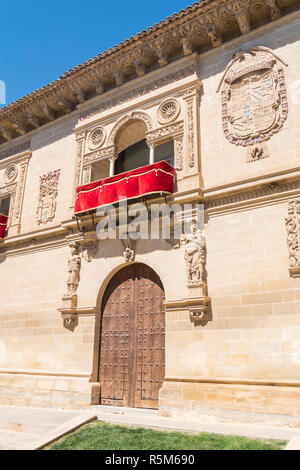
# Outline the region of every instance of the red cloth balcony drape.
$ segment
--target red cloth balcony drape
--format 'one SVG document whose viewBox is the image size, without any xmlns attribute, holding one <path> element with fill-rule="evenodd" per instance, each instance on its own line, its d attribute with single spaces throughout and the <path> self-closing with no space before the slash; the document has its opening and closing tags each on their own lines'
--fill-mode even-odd
<svg viewBox="0 0 300 470">
<path fill-rule="evenodd" d="M 8 216 L 1 214 L 0 215 L 0 238 L 4 238 L 5 233 L 6 229 L 7 226 Z"/>
<path fill-rule="evenodd" d="M 157 163 L 140 168 L 79 187 L 76 190 L 75 214 L 77 214 L 101 207 L 106 205 L 115 203 L 125 199 L 132 199 L 147 195 L 158 193 L 163 193 L 172 194 L 174 191 L 174 169 L 167 161 L 162 161 Z"/>
</svg>

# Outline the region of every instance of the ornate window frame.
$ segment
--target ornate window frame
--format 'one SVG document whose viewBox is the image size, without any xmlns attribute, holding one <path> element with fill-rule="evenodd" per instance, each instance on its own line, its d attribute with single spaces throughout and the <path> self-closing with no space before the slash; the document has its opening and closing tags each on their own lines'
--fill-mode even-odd
<svg viewBox="0 0 300 470">
<path fill-rule="evenodd" d="M 21 219 L 25 186 L 29 161 L 33 152 L 29 150 L 0 161 L 0 171 L 4 169 L 3 183 L 0 187 L 0 198 L 10 197 L 11 199 L 10 203 L 8 231 L 10 237 L 11 236 L 19 234 L 21 229 Z M 15 167 L 16 174 L 10 182 L 7 176 L 7 170 L 11 167 Z"/>
</svg>

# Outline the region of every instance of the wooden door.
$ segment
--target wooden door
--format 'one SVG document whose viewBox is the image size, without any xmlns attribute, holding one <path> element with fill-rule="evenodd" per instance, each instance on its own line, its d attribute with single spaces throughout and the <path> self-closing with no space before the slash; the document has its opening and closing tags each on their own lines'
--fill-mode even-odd
<svg viewBox="0 0 300 470">
<path fill-rule="evenodd" d="M 100 344 L 100 364 L 99 379 L 101 386 L 101 404 L 140 408 L 158 408 L 158 394 L 163 382 L 165 371 L 165 320 L 163 304 L 164 296 L 163 288 L 159 278 L 153 270 L 144 264 L 133 264 L 119 271 L 111 281 L 107 288 L 103 299 Z"/>
</svg>

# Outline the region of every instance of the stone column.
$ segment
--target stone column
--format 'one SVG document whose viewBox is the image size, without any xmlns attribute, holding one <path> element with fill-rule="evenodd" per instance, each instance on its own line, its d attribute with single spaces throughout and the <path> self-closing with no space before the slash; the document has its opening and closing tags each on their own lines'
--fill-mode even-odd
<svg viewBox="0 0 300 470">
<path fill-rule="evenodd" d="M 155 145 L 152 143 L 150 143 L 149 146 L 150 150 L 149 159 L 149 163 L 150 165 L 155 163 Z"/>
</svg>

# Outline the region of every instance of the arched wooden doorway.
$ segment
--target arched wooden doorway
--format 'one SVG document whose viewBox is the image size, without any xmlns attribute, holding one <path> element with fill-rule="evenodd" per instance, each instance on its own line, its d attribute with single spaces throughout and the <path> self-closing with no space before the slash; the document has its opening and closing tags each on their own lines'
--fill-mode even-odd
<svg viewBox="0 0 300 470">
<path fill-rule="evenodd" d="M 99 404 L 138 408 L 158 408 L 158 394 L 163 382 L 165 371 L 165 319 L 163 303 L 164 297 L 164 289 L 158 276 L 151 268 L 143 264 L 132 264 L 120 270 L 110 282 L 103 297 L 100 342 L 100 361 L 99 380 L 101 387 Z"/>
</svg>

